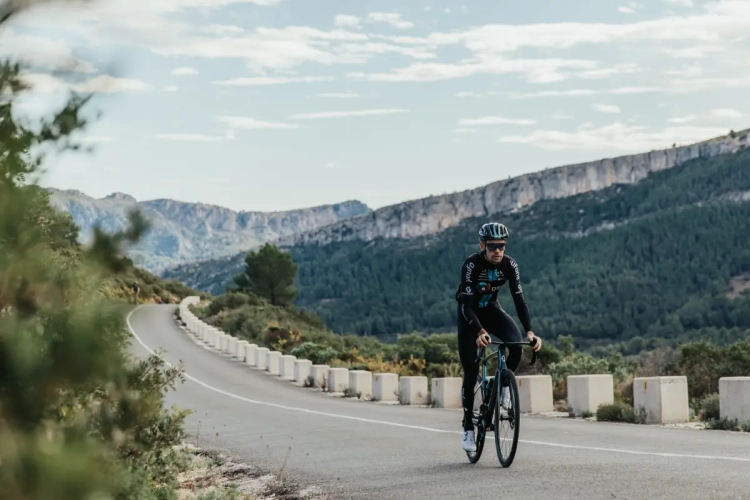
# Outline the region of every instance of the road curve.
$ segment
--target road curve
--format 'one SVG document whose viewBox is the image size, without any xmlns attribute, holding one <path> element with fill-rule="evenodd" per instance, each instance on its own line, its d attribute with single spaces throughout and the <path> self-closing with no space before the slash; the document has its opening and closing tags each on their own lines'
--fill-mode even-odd
<svg viewBox="0 0 750 500">
<path fill-rule="evenodd" d="M 299 387 L 202 346 L 176 324 L 172 315 L 175 306 L 138 306 L 127 319 L 135 339 L 132 350 L 141 356 L 162 348 L 164 358 L 173 365 L 182 361 L 189 379 L 168 395 L 168 403 L 194 410 L 186 426 L 201 445 L 222 448 L 236 456 L 276 471 L 282 469 L 291 477 L 323 487 L 341 498 L 366 499 L 389 499 L 528 498 L 536 500 L 589 499 L 750 499 L 750 435 L 718 431 L 705 431 L 532 416 L 522 416 L 519 448 L 513 465 L 506 470 L 499 466 L 491 433 L 479 464 L 469 464 L 461 446 L 460 411 L 353 401 Z"/>
</svg>

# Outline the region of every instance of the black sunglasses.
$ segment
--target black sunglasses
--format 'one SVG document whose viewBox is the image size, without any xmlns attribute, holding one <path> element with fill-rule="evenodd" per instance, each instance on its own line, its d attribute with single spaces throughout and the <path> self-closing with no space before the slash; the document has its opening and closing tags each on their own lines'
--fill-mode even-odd
<svg viewBox="0 0 750 500">
<path fill-rule="evenodd" d="M 486 243 L 486 247 L 489 251 L 493 252 L 497 250 L 504 250 L 506 247 L 506 243 Z"/>
</svg>

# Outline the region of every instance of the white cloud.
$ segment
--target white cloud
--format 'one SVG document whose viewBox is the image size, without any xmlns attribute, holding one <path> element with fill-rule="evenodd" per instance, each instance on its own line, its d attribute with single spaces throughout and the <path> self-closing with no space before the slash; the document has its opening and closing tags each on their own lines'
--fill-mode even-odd
<svg viewBox="0 0 750 500">
<path fill-rule="evenodd" d="M 395 69 L 388 73 L 352 73 L 352 77 L 375 81 L 432 81 L 466 77 L 476 74 L 524 73 L 531 83 L 549 83 L 575 77 L 584 78 L 600 78 L 639 71 L 634 64 L 622 64 L 602 69 L 596 61 L 546 59 L 536 60 L 523 60 L 509 59 L 509 54 L 525 48 L 554 50 L 567 49 L 582 45 L 651 43 L 643 49 L 652 49 L 655 41 L 659 45 L 681 42 L 696 44 L 702 52 L 713 50 L 700 44 L 707 44 L 720 50 L 729 47 L 750 30 L 750 1 L 721 0 L 705 4 L 703 11 L 683 16 L 669 16 L 658 19 L 625 23 L 583 23 L 579 22 L 541 23 L 521 25 L 491 24 L 475 27 L 464 31 L 438 32 L 422 37 L 392 37 L 394 42 L 433 48 L 462 44 L 472 55 L 461 62 L 426 65 L 421 62 Z M 685 51 L 684 48 L 667 46 L 666 50 Z M 571 74 L 570 70 L 584 70 Z"/>
<path fill-rule="evenodd" d="M 408 112 L 408 109 L 364 109 L 366 110 L 348 111 L 320 112 L 316 113 L 298 114 L 292 116 L 291 118 L 300 120 L 309 119 L 345 118 L 348 117 L 375 116 L 396 114 Z"/>
<path fill-rule="evenodd" d="M 523 99 L 541 97 L 587 96 L 595 95 L 602 92 L 590 89 L 572 89 L 570 90 L 557 90 L 543 91 L 528 93 L 514 93 L 510 96 L 515 99 Z"/>
<path fill-rule="evenodd" d="M 662 0 L 666 3 L 673 5 L 688 7 L 693 6 L 693 4 L 692 0 Z"/>
<path fill-rule="evenodd" d="M 125 78 L 116 78 L 109 75 L 100 75 L 80 84 L 73 85 L 74 89 L 80 92 L 87 93 L 107 93 L 130 92 L 136 92 L 148 90 L 150 86 L 141 80 Z"/>
<path fill-rule="evenodd" d="M 532 125 L 536 123 L 536 120 L 526 119 L 515 119 L 496 116 L 486 116 L 481 118 L 471 119 L 463 119 L 459 120 L 459 124 L 465 126 L 490 125 Z"/>
<path fill-rule="evenodd" d="M 170 73 L 173 75 L 181 76 L 186 75 L 196 75 L 200 73 L 197 69 L 190 67 L 178 67 L 173 69 Z"/>
<path fill-rule="evenodd" d="M 635 10 L 629 7 L 619 7 L 618 10 L 621 13 L 630 14 L 634 14 L 635 12 Z"/>
<path fill-rule="evenodd" d="M 616 75 L 632 74 L 641 71 L 636 64 L 626 63 L 618 64 L 608 68 L 593 69 L 581 71 L 575 74 L 574 77 L 585 79 L 598 79 Z"/>
<path fill-rule="evenodd" d="M 411 22 L 402 20 L 401 18 L 401 14 L 396 13 L 374 12 L 368 14 L 367 19 L 372 22 L 382 22 L 387 23 L 396 28 L 401 29 L 407 29 L 412 27 L 415 25 Z"/>
<path fill-rule="evenodd" d="M 213 136 L 201 134 L 183 133 L 167 133 L 163 134 L 156 134 L 154 137 L 158 139 L 183 142 L 217 142 L 221 141 L 234 140 L 234 136 L 230 134 L 223 136 Z"/>
<path fill-rule="evenodd" d="M 298 128 L 298 125 L 294 124 L 260 121 L 250 117 L 234 116 L 218 116 L 217 120 L 230 126 L 230 127 L 242 129 L 294 129 Z"/>
<path fill-rule="evenodd" d="M 708 78 L 683 79 L 661 82 L 659 86 L 640 86 L 620 87 L 604 90 L 580 89 L 555 91 L 544 91 L 528 93 L 511 93 L 510 96 L 514 99 L 524 99 L 542 97 L 577 96 L 586 96 L 607 94 L 614 95 L 632 95 L 653 93 L 680 94 L 727 88 L 742 88 L 750 86 L 750 76 L 740 77 Z"/>
<path fill-rule="evenodd" d="M 475 129 L 463 128 L 456 128 L 455 130 L 454 128 L 454 133 L 465 134 L 473 134 L 479 132 Z"/>
<path fill-rule="evenodd" d="M 238 35 L 243 33 L 246 31 L 244 29 L 235 25 L 226 25 L 213 24 L 200 28 L 200 31 L 206 33 L 218 36 L 225 36 Z"/>
<path fill-rule="evenodd" d="M 712 110 L 712 116 L 722 118 L 741 118 L 745 116 L 744 114 L 736 110 L 732 109 L 721 108 Z"/>
<path fill-rule="evenodd" d="M 671 57 L 683 59 L 701 59 L 711 55 L 710 54 L 723 51 L 723 48 L 719 46 L 705 45 L 700 46 L 696 46 L 683 48 L 662 48 L 661 52 Z"/>
<path fill-rule="evenodd" d="M 360 25 L 360 21 L 358 17 L 350 15 L 335 15 L 334 22 L 335 26 L 340 27 L 357 27 Z"/>
<path fill-rule="evenodd" d="M 467 91 L 464 91 L 456 93 L 456 97 L 464 98 L 469 97 L 481 97 L 481 94 L 475 92 Z"/>
<path fill-rule="evenodd" d="M 115 137 L 109 136 L 90 135 L 86 135 L 78 139 L 81 143 L 97 144 L 104 143 L 111 143 L 116 141 Z"/>
<path fill-rule="evenodd" d="M 92 73 L 97 70 L 91 63 L 74 57 L 72 49 L 66 40 L 60 39 L 52 39 L 28 35 L 20 35 L 9 29 L 0 35 L 0 56 L 11 56 L 15 59 L 30 66 L 56 71 L 66 71 L 86 73 Z"/>
<path fill-rule="evenodd" d="M 697 77 L 702 75 L 703 71 L 701 67 L 696 64 L 694 65 L 684 65 L 681 69 L 675 70 L 668 70 L 664 71 L 665 75 L 677 76 L 686 77 Z"/>
<path fill-rule="evenodd" d="M 166 92 L 174 92 L 179 90 L 179 87 L 178 87 L 174 85 L 168 85 L 170 86 L 165 86 L 163 90 Z"/>
<path fill-rule="evenodd" d="M 354 72 L 347 74 L 350 78 L 384 82 L 427 82 L 469 77 L 478 74 L 499 74 L 520 73 L 525 74 L 529 81 L 535 83 L 549 83 L 566 79 L 558 70 L 565 68 L 594 69 L 597 65 L 596 61 L 555 59 L 509 59 L 496 58 L 460 64 L 440 63 L 416 63 L 405 68 L 399 68 L 390 73 L 370 73 Z"/>
<path fill-rule="evenodd" d="M 692 114 L 682 117 L 677 117 L 668 119 L 669 122 L 679 124 L 687 123 L 695 120 L 696 116 Z"/>
<path fill-rule="evenodd" d="M 334 77 L 315 77 L 309 76 L 307 77 L 243 77 L 226 80 L 214 81 L 212 84 L 224 86 L 263 86 L 296 83 L 305 83 L 326 82 L 333 81 Z"/>
<path fill-rule="evenodd" d="M 551 118 L 557 120 L 564 120 L 569 119 L 569 116 L 566 115 L 561 113 L 555 113 L 557 114 L 553 114 Z"/>
<path fill-rule="evenodd" d="M 526 135 L 505 136 L 498 138 L 499 142 L 508 143 L 527 144 L 541 149 L 554 150 L 587 150 L 598 151 L 611 150 L 625 152 L 635 152 L 670 148 L 674 143 L 681 144 L 693 143 L 704 140 L 708 137 L 715 137 L 725 134 L 729 131 L 724 128 L 682 126 L 670 127 L 660 130 L 650 130 L 644 126 L 634 126 L 618 122 L 598 128 L 590 126 L 582 126 L 571 132 L 552 130 L 538 130 Z"/>
<path fill-rule="evenodd" d="M 317 95 L 320 97 L 331 98 L 344 99 L 355 98 L 359 98 L 360 96 L 359 94 L 355 93 L 322 93 Z"/>
<path fill-rule="evenodd" d="M 335 51 L 338 56 L 344 58 L 352 63 L 364 63 L 369 60 L 371 55 L 375 54 L 396 53 L 416 59 L 434 59 L 438 55 L 423 48 L 403 47 L 397 45 L 382 43 L 368 42 L 366 43 L 345 43 L 338 46 Z"/>
<path fill-rule="evenodd" d="M 73 90 L 83 93 L 105 93 L 136 92 L 148 90 L 150 86 L 141 80 L 124 78 L 118 78 L 107 75 L 100 75 L 79 83 L 70 83 L 48 74 L 36 73 L 26 73 L 22 78 L 30 87 L 29 92 L 56 92 L 69 90 Z"/>
<path fill-rule="evenodd" d="M 596 111 L 603 113 L 612 113 L 616 114 L 621 113 L 621 109 L 617 106 L 616 105 L 594 104 L 593 106 Z"/>
</svg>

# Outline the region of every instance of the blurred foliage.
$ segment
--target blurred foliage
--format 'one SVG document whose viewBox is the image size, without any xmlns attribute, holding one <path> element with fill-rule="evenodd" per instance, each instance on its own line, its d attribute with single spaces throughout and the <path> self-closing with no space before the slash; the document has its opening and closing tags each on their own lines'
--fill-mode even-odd
<svg viewBox="0 0 750 500">
<path fill-rule="evenodd" d="M 175 478 L 185 464 L 175 448 L 184 439 L 183 422 L 187 412 L 164 408 L 163 395 L 182 379 L 181 367 L 169 368 L 156 356 L 136 361 L 128 352 L 130 336 L 125 326 L 127 286 L 134 278 L 140 281 L 149 301 L 175 302 L 191 291 L 173 282 L 167 284 L 133 267 L 123 254 L 126 246 L 137 242 L 149 224 L 135 211 L 125 232 L 109 235 L 97 230 L 94 242 L 85 249 L 77 243 L 78 230 L 69 215 L 51 208 L 47 192 L 35 182 L 47 152 L 79 149 L 70 136 L 86 126 L 81 110 L 89 98 L 72 94 L 66 106 L 48 120 L 29 124 L 14 116 L 13 109 L 20 94 L 29 90 L 22 82 L 20 65 L 5 61 L 0 67 L 0 85 L 5 99 L 0 103 L 0 490 L 3 500 L 53 499 L 58 500 L 105 499 L 168 499 L 175 498 Z M 29 2 L 5 2 L 0 23 L 15 15 L 15 8 Z"/>
</svg>

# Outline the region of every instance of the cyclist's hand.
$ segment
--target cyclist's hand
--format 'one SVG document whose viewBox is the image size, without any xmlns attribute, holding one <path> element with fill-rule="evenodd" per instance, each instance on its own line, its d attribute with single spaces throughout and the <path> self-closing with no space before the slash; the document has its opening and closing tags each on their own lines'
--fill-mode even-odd
<svg viewBox="0 0 750 500">
<path fill-rule="evenodd" d="M 538 337 L 536 337 L 534 333 L 532 331 L 528 331 L 530 332 L 527 332 L 527 337 L 529 341 L 529 342 L 533 342 L 532 349 L 536 352 L 537 352 L 541 349 L 542 345 L 542 339 Z"/>
<path fill-rule="evenodd" d="M 476 342 L 479 347 L 486 347 L 491 341 L 491 339 L 489 335 L 486 331 L 487 330 L 482 329 L 480 331 Z"/>
</svg>

